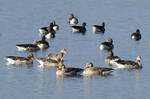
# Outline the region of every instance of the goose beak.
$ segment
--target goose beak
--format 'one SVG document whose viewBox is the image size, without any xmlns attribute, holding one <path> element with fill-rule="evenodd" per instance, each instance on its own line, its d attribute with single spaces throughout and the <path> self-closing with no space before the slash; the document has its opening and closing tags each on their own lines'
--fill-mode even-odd
<svg viewBox="0 0 150 99">
<path fill-rule="evenodd" d="M 84 68 L 87 69 L 85 68 L 89 68 L 89 66 L 87 64 Z"/>
<path fill-rule="evenodd" d="M 30 58 L 33 60 L 35 60 L 35 58 Z"/>
<path fill-rule="evenodd" d="M 63 58 L 62 56 L 61 61 L 64 61 L 64 57 Z"/>
<path fill-rule="evenodd" d="M 64 51 L 64 54 L 67 54 L 67 51 Z"/>
<path fill-rule="evenodd" d="M 57 70 L 61 70 L 61 67 L 59 66 L 58 65 Z"/>
</svg>

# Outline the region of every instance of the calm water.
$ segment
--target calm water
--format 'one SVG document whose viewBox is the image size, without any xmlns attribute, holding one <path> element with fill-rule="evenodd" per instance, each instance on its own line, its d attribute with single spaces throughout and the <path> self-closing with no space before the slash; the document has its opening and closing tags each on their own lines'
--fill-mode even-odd
<svg viewBox="0 0 150 99">
<path fill-rule="evenodd" d="M 27 0 L 0 0 L 0 46 L 1 44 L 0 51 L 0 96 L 4 99 L 73 99 L 149 99 L 150 95 L 150 85 L 149 87 L 150 78 L 149 80 L 150 70 L 149 62 L 150 50 L 149 40 L 150 35 L 149 31 L 150 25 L 150 15 L 149 11 L 150 7 L 150 0 L 124 0 L 126 1 L 118 0 L 73 0 Z M 91 78 L 78 77 L 68 78 L 57 78 L 55 74 L 56 70 L 55 68 L 40 68 L 38 62 L 34 62 L 33 66 L 28 66 L 24 65 L 22 66 L 6 65 L 6 62 L 3 58 L 8 55 L 26 56 L 28 54 L 24 52 L 18 52 L 15 45 L 21 43 L 30 43 L 35 40 L 39 40 L 40 38 L 38 29 L 43 26 L 47 26 L 51 20 L 55 20 L 58 25 L 59 23 L 60 29 L 56 35 L 55 39 L 49 41 L 51 47 L 45 51 L 40 51 L 33 54 L 37 57 L 45 57 L 49 53 L 58 53 L 61 48 L 66 48 L 68 52 L 65 56 L 65 63 L 68 67 L 70 66 L 79 67 L 83 68 L 87 62 L 92 61 L 94 65 L 99 66 L 108 67 L 104 61 L 107 55 L 107 53 L 99 50 L 99 46 L 101 42 L 105 41 L 107 38 L 112 37 L 114 41 L 115 48 L 114 49 L 114 53 L 119 56 L 123 59 L 135 60 L 139 54 L 142 58 L 143 69 L 140 71 L 133 70 L 131 71 L 117 70 L 113 72 L 111 76 L 106 77 L 102 77 L 98 76 Z M 87 31 L 86 35 L 73 34 L 70 27 L 67 23 L 69 15 L 72 11 L 79 19 L 79 23 L 80 25 L 83 21 L 87 22 Z M 104 35 L 100 34 L 93 35 L 91 25 L 96 24 L 100 24 L 103 20 L 106 24 L 106 31 Z M 136 42 L 131 40 L 130 37 L 131 33 L 135 31 L 138 27 L 141 31 L 142 35 L 142 40 Z"/>
</svg>

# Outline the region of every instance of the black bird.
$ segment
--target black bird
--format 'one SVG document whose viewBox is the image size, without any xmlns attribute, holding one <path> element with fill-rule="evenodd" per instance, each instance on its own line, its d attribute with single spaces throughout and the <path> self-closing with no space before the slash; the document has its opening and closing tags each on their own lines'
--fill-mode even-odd
<svg viewBox="0 0 150 99">
<path fill-rule="evenodd" d="M 100 45 L 100 50 L 113 50 L 114 47 L 112 38 L 110 38 L 105 41 L 107 42 L 102 42 Z"/>
<path fill-rule="evenodd" d="M 106 23 L 102 22 L 102 25 L 94 25 L 92 26 L 93 32 L 93 33 L 97 32 L 101 32 L 104 33 L 105 31 L 105 24 Z"/>
<path fill-rule="evenodd" d="M 138 28 L 135 33 L 134 31 L 133 35 L 132 33 L 131 35 L 131 39 L 136 40 L 140 40 L 141 38 L 140 30 Z"/>
<path fill-rule="evenodd" d="M 82 26 L 72 26 L 72 32 L 74 32 L 85 33 L 86 31 L 86 27 L 85 29 L 86 23 L 84 22 L 83 21 Z"/>
</svg>

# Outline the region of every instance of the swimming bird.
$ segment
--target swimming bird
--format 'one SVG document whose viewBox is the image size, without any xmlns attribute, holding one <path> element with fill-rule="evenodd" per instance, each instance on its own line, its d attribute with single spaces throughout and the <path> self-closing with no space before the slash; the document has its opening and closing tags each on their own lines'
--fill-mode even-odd
<svg viewBox="0 0 150 99">
<path fill-rule="evenodd" d="M 47 32 L 45 33 L 44 34 L 47 39 L 54 38 L 55 38 L 55 34 L 56 34 L 55 30 L 53 28 L 53 23 L 51 23 L 50 26 L 47 27 Z"/>
<path fill-rule="evenodd" d="M 56 31 L 59 30 L 59 27 L 54 20 L 51 22 L 50 22 L 49 26 L 52 25 L 51 27 Z M 44 26 L 46 27 L 41 27 L 39 30 L 40 34 L 43 34 L 48 32 L 48 26 Z"/>
<path fill-rule="evenodd" d="M 53 28 L 55 31 L 59 30 L 59 27 L 54 20 L 52 21 L 53 27 Z"/>
<path fill-rule="evenodd" d="M 39 30 L 40 34 L 44 34 L 47 33 L 47 27 L 41 27 Z"/>
<path fill-rule="evenodd" d="M 57 60 L 57 57 L 60 57 L 58 56 L 63 57 L 63 55 L 67 53 L 67 50 L 64 48 L 61 49 L 59 54 L 51 54 L 53 53 L 48 54 L 48 58 L 55 60 Z"/>
<path fill-rule="evenodd" d="M 105 31 L 105 23 L 103 22 L 102 21 L 102 25 L 94 25 L 92 26 L 93 32 L 93 33 L 100 32 L 104 33 Z"/>
<path fill-rule="evenodd" d="M 100 50 L 113 50 L 114 47 L 112 38 L 110 38 L 105 41 L 107 42 L 102 42 L 100 45 Z"/>
<path fill-rule="evenodd" d="M 46 40 L 46 39 L 45 35 L 43 35 L 41 40 L 39 42 L 38 40 L 38 45 L 37 46 L 41 49 L 45 49 L 49 48 L 49 44 Z"/>
<path fill-rule="evenodd" d="M 34 56 L 32 53 L 29 53 L 27 57 L 26 59 L 26 57 L 14 56 L 6 56 L 6 58 L 5 58 L 8 62 L 10 64 L 33 64 Z"/>
<path fill-rule="evenodd" d="M 131 39 L 136 40 L 140 40 L 141 38 L 140 30 L 138 28 L 135 33 L 134 31 L 133 35 L 132 33 L 131 35 Z"/>
<path fill-rule="evenodd" d="M 115 63 L 116 67 L 116 68 L 121 69 L 138 69 L 142 68 L 141 60 L 141 56 L 137 56 L 136 61 L 126 60 L 121 60 L 115 61 L 116 65 Z"/>
<path fill-rule="evenodd" d="M 40 64 L 41 66 L 52 67 L 57 67 L 59 65 L 57 64 L 64 61 L 64 57 L 60 56 L 59 57 L 58 55 L 57 60 L 52 59 L 48 58 L 49 59 L 45 58 L 38 58 L 37 60 Z"/>
<path fill-rule="evenodd" d="M 112 49 L 110 52 L 109 50 L 109 55 L 106 57 L 105 62 L 106 64 L 110 65 L 110 66 L 114 64 L 115 61 L 121 60 L 121 58 L 117 56 L 114 56 Z"/>
<path fill-rule="evenodd" d="M 59 76 L 72 76 L 81 75 L 81 74 L 83 71 L 83 69 L 79 68 L 70 67 L 66 67 L 64 64 L 60 63 L 57 68 L 56 75 Z"/>
<path fill-rule="evenodd" d="M 83 21 L 82 26 L 72 26 L 72 30 L 73 34 L 74 32 L 85 33 L 86 31 L 86 27 L 85 29 L 86 23 L 84 22 Z"/>
<path fill-rule="evenodd" d="M 100 67 L 95 67 L 92 62 L 88 62 L 86 66 L 85 67 L 84 72 L 83 70 L 83 75 L 87 76 L 90 75 L 88 76 L 95 75 L 107 75 L 111 73 L 114 69 L 110 68 Z"/>
<path fill-rule="evenodd" d="M 70 16 L 68 23 L 72 25 L 78 24 L 78 19 L 73 15 L 75 14 L 71 13 Z"/>
<path fill-rule="evenodd" d="M 38 47 L 39 42 L 38 44 L 38 41 L 34 41 L 33 44 L 17 44 L 16 46 L 18 49 L 18 51 L 37 51 L 41 49 Z"/>
</svg>

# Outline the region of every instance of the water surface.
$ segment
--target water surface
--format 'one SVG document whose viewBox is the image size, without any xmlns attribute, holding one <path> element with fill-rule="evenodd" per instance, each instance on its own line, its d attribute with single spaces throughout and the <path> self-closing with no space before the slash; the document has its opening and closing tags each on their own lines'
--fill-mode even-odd
<svg viewBox="0 0 150 99">
<path fill-rule="evenodd" d="M 100 98 L 105 99 L 148 99 L 150 95 L 149 94 L 150 89 L 149 84 L 150 80 L 149 79 L 150 72 L 149 59 L 150 53 L 149 36 L 150 16 L 149 11 L 150 7 L 149 5 L 150 1 L 146 0 L 124 0 L 126 1 L 115 0 L 111 1 L 103 0 L 57 0 L 0 0 L 0 28 L 1 26 L 0 37 L 1 41 L 0 43 L 1 47 L 0 48 L 1 52 L 0 59 L 0 90 L 1 88 L 0 95 L 4 99 L 72 99 L 96 99 Z M 66 48 L 68 52 L 65 56 L 65 63 L 68 67 L 70 66 L 79 67 L 83 68 L 87 62 L 92 61 L 94 65 L 99 66 L 108 67 L 104 61 L 107 56 L 107 52 L 100 51 L 99 48 L 100 43 L 106 40 L 107 38 L 112 37 L 114 42 L 114 54 L 119 56 L 123 59 L 135 60 L 139 54 L 142 58 L 143 69 L 141 71 L 131 70 L 133 71 L 117 70 L 113 72 L 111 76 L 105 77 L 98 76 L 90 78 L 80 77 L 58 78 L 55 76 L 56 68 L 39 68 L 39 63 L 35 61 L 33 65 L 31 66 L 24 65 L 20 66 L 16 65 L 6 65 L 6 61 L 2 58 L 9 55 L 26 56 L 28 52 L 18 52 L 15 45 L 21 43 L 31 43 L 35 40 L 39 40 L 40 38 L 38 29 L 43 26 L 47 26 L 51 20 L 55 20 L 60 27 L 60 31 L 57 31 L 56 38 L 52 40 L 49 40 L 50 48 L 44 51 L 40 51 L 33 54 L 37 57 L 46 57 L 50 53 L 58 53 L 61 48 Z M 73 34 L 70 27 L 67 23 L 70 13 L 74 13 L 79 20 L 80 25 L 83 21 L 87 22 L 87 31 L 86 35 L 77 34 Z M 106 29 L 105 34 L 92 34 L 92 30 L 91 26 L 94 24 L 100 24 L 103 20 L 106 24 Z M 141 30 L 142 38 L 140 41 L 132 41 L 130 38 L 131 33 L 135 31 L 139 28 Z"/>
</svg>

